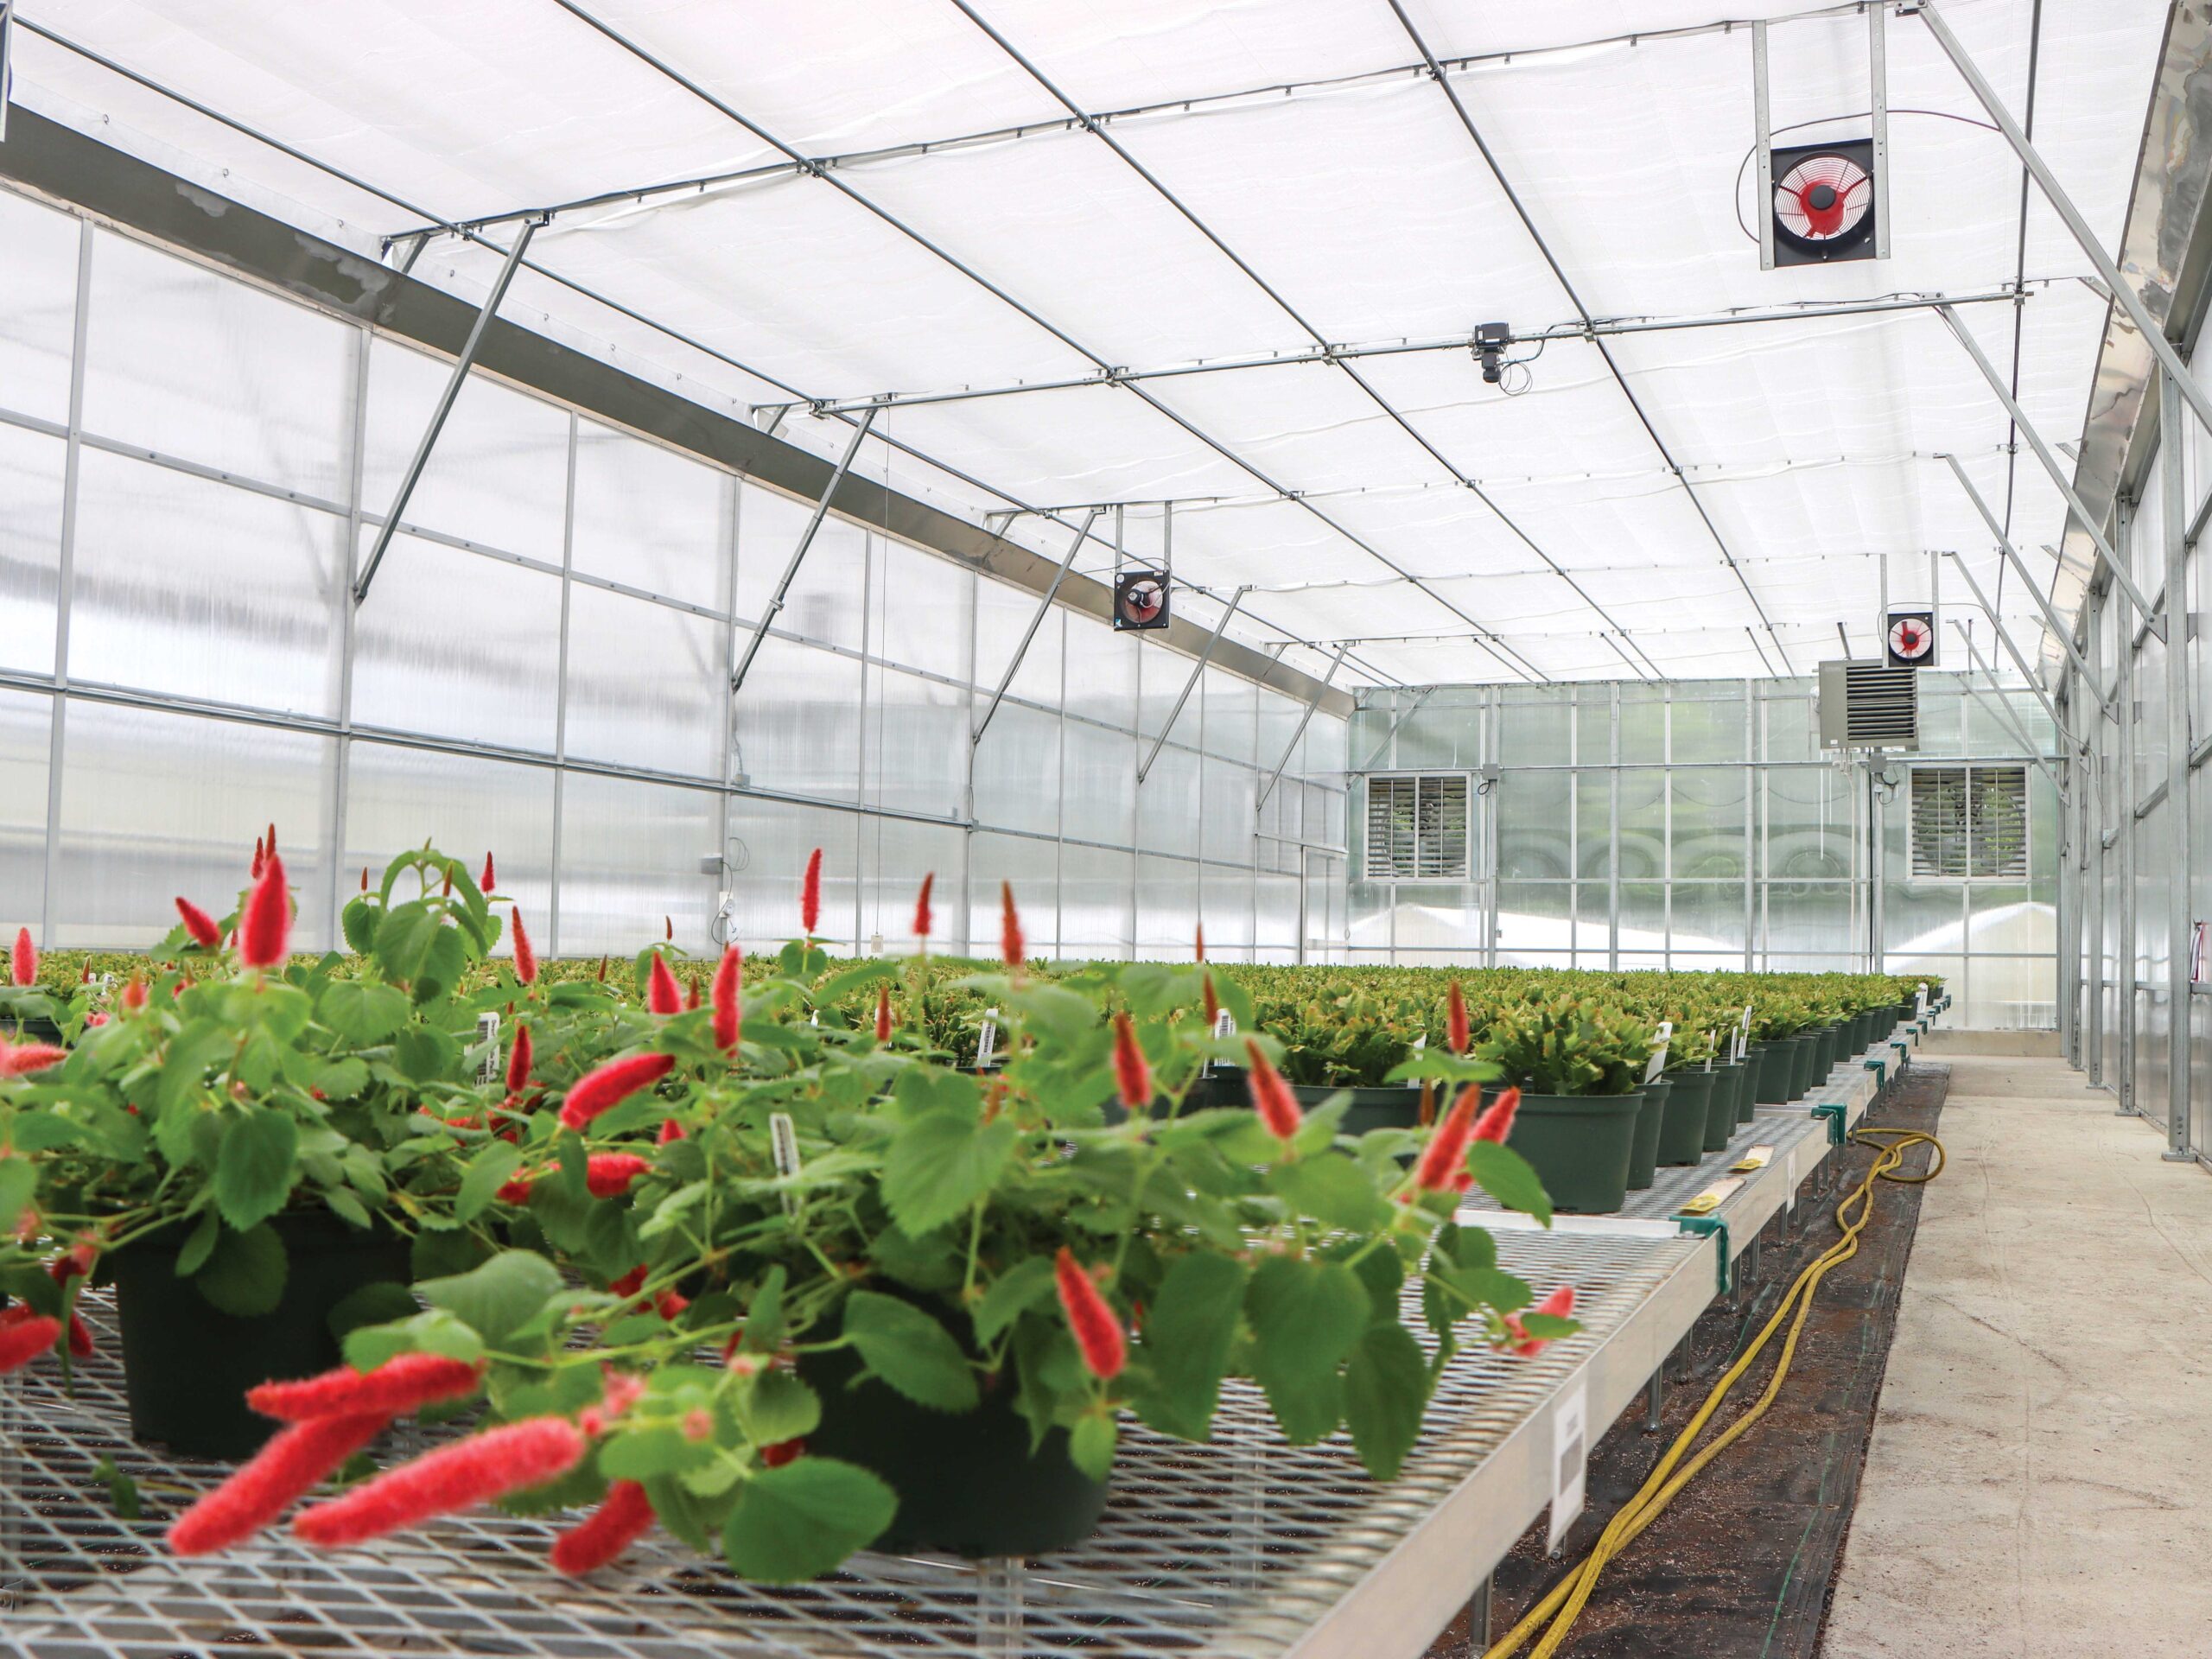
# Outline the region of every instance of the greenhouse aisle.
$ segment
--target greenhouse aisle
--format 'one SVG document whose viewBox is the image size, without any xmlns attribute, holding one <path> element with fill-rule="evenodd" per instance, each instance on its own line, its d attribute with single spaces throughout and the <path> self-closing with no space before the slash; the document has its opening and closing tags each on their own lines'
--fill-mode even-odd
<svg viewBox="0 0 2212 1659">
<path fill-rule="evenodd" d="M 2212 1424 L 2201 1408 L 2212 1385 L 2212 1181 L 2200 1167 L 2161 1162 L 2163 1140 L 2056 1059 L 1956 1055 L 1940 1128 L 1950 1166 L 1926 1192 L 1872 1443 L 1822 1649 L 1827 1659 L 1946 1653 L 1953 1659 L 2112 1652 L 2202 1658 L 2212 1639 L 2212 1587 L 2202 1572 L 2203 1541 L 2212 1530 Z"/>
</svg>

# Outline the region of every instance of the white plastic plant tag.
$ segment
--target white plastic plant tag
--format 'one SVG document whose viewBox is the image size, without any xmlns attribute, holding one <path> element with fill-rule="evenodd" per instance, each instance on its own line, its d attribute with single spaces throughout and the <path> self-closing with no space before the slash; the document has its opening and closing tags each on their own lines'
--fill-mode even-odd
<svg viewBox="0 0 2212 1659">
<path fill-rule="evenodd" d="M 802 1166 L 793 1119 L 787 1113 L 773 1112 L 769 1116 L 772 1158 L 779 1178 L 788 1179 L 799 1173 Z M 797 1210 L 797 1196 L 787 1191 L 782 1194 L 783 1205 L 788 1214 Z"/>
<path fill-rule="evenodd" d="M 1752 1006 L 1747 1004 L 1738 1020 L 1734 1040 L 1733 1058 L 1738 1062 L 1744 1060 L 1748 1046 L 1748 1033 L 1752 1014 Z"/>
<path fill-rule="evenodd" d="M 1653 1040 L 1651 1054 L 1648 1062 L 1643 1081 L 1648 1084 L 1658 1081 L 1665 1068 L 1673 1028 L 1671 1020 L 1662 1020 Z"/>
<path fill-rule="evenodd" d="M 1929 999 L 1929 988 L 1925 982 L 1921 982 L 1917 988 L 1916 1000 L 1916 1019 L 1924 1019 L 1927 1015 Z"/>
<path fill-rule="evenodd" d="M 976 1065 L 977 1070 L 988 1069 L 995 1064 L 998 1030 L 996 1017 L 997 1010 L 994 1007 L 986 1011 L 980 1026 Z"/>
<path fill-rule="evenodd" d="M 485 1050 L 479 1065 L 478 1079 L 480 1084 L 490 1084 L 499 1081 L 501 1071 L 499 1041 L 500 1018 L 496 1012 L 480 1013 L 477 1023 L 477 1041 Z"/>
<path fill-rule="evenodd" d="M 1553 1418 L 1553 1478 L 1547 1552 L 1556 1555 L 1569 1529 L 1585 1508 L 1587 1459 L 1587 1385 L 1579 1378 L 1562 1395 Z"/>
<path fill-rule="evenodd" d="M 1211 1035 L 1217 1039 L 1226 1039 L 1235 1036 L 1237 1030 L 1234 1016 L 1226 1007 L 1217 1010 Z"/>
</svg>

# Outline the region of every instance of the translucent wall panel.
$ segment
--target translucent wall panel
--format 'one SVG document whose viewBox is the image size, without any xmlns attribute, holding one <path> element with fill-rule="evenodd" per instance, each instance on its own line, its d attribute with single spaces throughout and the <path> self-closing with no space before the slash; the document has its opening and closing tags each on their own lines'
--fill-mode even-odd
<svg viewBox="0 0 2212 1659">
<path fill-rule="evenodd" d="M 871 653 L 895 663 L 964 683 L 969 679 L 970 637 L 974 623 L 974 575 L 945 561 L 879 537 L 873 541 L 876 563 L 871 582 L 869 632 Z"/>
<path fill-rule="evenodd" d="M 1563 833 L 1569 823 L 1569 800 L 1574 773 L 1562 771 L 1516 772 L 1504 777 L 1491 798 L 1497 820 L 1497 866 L 1500 877 L 1512 880 L 1563 878 L 1571 874 L 1572 844 Z"/>
<path fill-rule="evenodd" d="M 961 816 L 969 730 L 969 693 L 964 688 L 899 671 L 877 668 L 868 671 L 870 698 L 866 715 L 868 783 L 864 804 L 877 808 L 946 817 Z"/>
<path fill-rule="evenodd" d="M 404 534 L 395 537 L 366 600 L 357 609 L 353 709 L 357 724 L 551 753 L 555 744 L 561 591 L 557 577 Z"/>
<path fill-rule="evenodd" d="M 0 408 L 63 424 L 67 417 L 76 301 L 79 220 L 0 190 L 0 246 L 8 250 L 7 303 L 0 308 Z"/>
<path fill-rule="evenodd" d="M 1254 771 L 1208 756 L 1202 764 L 1201 851 L 1209 860 L 1250 862 L 1255 816 L 1255 797 L 1260 777 Z"/>
<path fill-rule="evenodd" d="M 1125 730 L 1135 729 L 1140 634 L 1116 632 L 1107 625 L 1072 612 L 1065 618 L 1065 708 L 1069 713 Z"/>
<path fill-rule="evenodd" d="M 149 945 L 175 925 L 174 896 L 182 893 L 219 916 L 232 910 L 249 878 L 252 842 L 274 821 L 299 906 L 294 948 L 319 950 L 331 944 L 329 867 L 334 739 L 240 723 L 75 700 L 67 710 L 59 852 L 52 901 L 52 944 L 124 949 Z"/>
<path fill-rule="evenodd" d="M 1672 885 L 1669 948 L 1673 953 L 1732 952 L 1739 968 L 1745 939 L 1745 889 L 1742 881 L 1726 882 L 1686 881 L 1678 880 Z"/>
<path fill-rule="evenodd" d="M 785 608 L 774 618 L 777 629 L 855 652 L 863 648 L 868 537 L 858 526 L 834 518 L 825 518 L 786 594 Z M 757 623 L 804 535 L 814 507 L 757 485 L 747 485 L 741 493 L 735 614 Z"/>
<path fill-rule="evenodd" d="M 912 950 L 915 899 L 925 875 L 933 874 L 931 951 L 959 954 L 967 949 L 962 893 L 966 837 L 965 830 L 873 816 L 857 821 L 861 850 L 861 936 L 862 949 L 900 954 Z"/>
<path fill-rule="evenodd" d="M 1677 768 L 1669 774 L 1669 871 L 1675 880 L 1742 878 L 1745 870 L 1745 803 L 1749 773 L 1742 766 Z"/>
<path fill-rule="evenodd" d="M 374 884 L 392 855 L 427 842 L 476 869 L 487 851 L 495 855 L 499 892 L 512 899 L 541 953 L 568 948 L 566 937 L 556 938 L 551 904 L 555 772 L 548 767 L 440 753 L 358 740 L 347 746 L 346 791 L 346 850 L 338 888 L 340 903 L 357 888 L 359 871 L 365 867 Z M 511 934 L 504 930 L 499 953 L 511 954 Z"/>
<path fill-rule="evenodd" d="M 1050 836 L 1059 832 L 1060 717 L 1008 701 L 1002 703 L 975 748 L 975 816 L 979 823 Z"/>
<path fill-rule="evenodd" d="M 735 766 L 756 788 L 827 799 L 858 799 L 862 664 L 852 658 L 772 637 L 765 640 L 734 704 Z"/>
<path fill-rule="evenodd" d="M 702 958 L 720 952 L 709 927 L 716 910 L 718 877 L 700 873 L 702 859 L 719 850 L 719 796 L 709 791 L 572 772 L 563 781 L 560 819 L 560 950 L 566 954 L 632 953 L 664 934 L 664 918 L 672 925 L 675 943 Z M 849 944 L 853 917 L 849 899 L 840 915 L 825 914 L 825 928 L 836 925 L 840 939 Z"/>
<path fill-rule="evenodd" d="M 1775 878 L 1817 879 L 1848 876 L 1859 864 L 1852 842 L 1852 817 L 1848 802 L 1841 798 L 1843 780 L 1825 768 L 1772 766 L 1761 772 L 1759 781 L 1764 792 L 1764 874 Z M 1904 820 L 1903 810 L 1892 810 L 1890 822 L 1902 829 Z"/>
<path fill-rule="evenodd" d="M 1541 965 L 1554 961 L 1563 966 L 1573 944 L 1572 887 L 1567 882 L 1509 881 L 1499 884 L 1497 916 L 1498 962 L 1510 965 Z"/>
<path fill-rule="evenodd" d="M 1136 861 L 1135 902 L 1136 954 L 1139 957 L 1188 961 L 1194 947 L 1199 902 L 1199 865 L 1182 859 L 1139 856 Z"/>
<path fill-rule="evenodd" d="M 805 866 L 812 849 L 823 849 L 821 936 L 851 946 L 858 931 L 857 880 L 862 821 L 857 814 L 739 797 L 729 801 L 728 875 L 719 878 L 730 890 L 734 935 L 748 950 L 772 950 L 801 932 L 800 899 Z M 945 912 L 958 910 L 957 885 L 942 899 Z"/>
<path fill-rule="evenodd" d="M 1500 722 L 1500 762 L 1508 766 L 1559 766 L 1572 754 L 1573 711 L 1571 704 L 1556 697 L 1540 702 L 1506 701 Z M 1605 759 L 1602 748 L 1595 759 Z M 1356 761 L 1363 759 L 1363 754 L 1353 757 Z"/>
<path fill-rule="evenodd" d="M 1202 822 L 1192 804 L 1200 799 L 1201 759 L 1194 753 L 1168 746 L 1159 752 L 1137 792 L 1138 845 L 1142 850 L 1186 856 L 1196 856 L 1200 849 Z"/>
<path fill-rule="evenodd" d="M 1624 880 L 1663 877 L 1667 872 L 1666 773 L 1652 767 L 1623 767 L 1618 772 L 1618 821 L 1617 849 L 1619 873 Z"/>
<path fill-rule="evenodd" d="M 0 666 L 44 674 L 52 671 L 55 645 L 55 615 L 66 452 L 63 440 L 12 427 L 0 426 Z M 4 361 L 0 361 L 0 387 L 6 386 Z M 0 219 L 10 199 L 0 194 Z"/>
<path fill-rule="evenodd" d="M 17 928 L 29 925 L 35 937 L 41 932 L 44 899 L 48 767 L 52 725 L 52 698 L 41 694 L 0 689 L 0 931 L 11 940 Z"/>
<path fill-rule="evenodd" d="M 1848 882 L 1773 881 L 1767 886 L 1763 949 L 1770 955 L 1794 956 L 1815 952 L 1849 952 L 1858 942 L 1851 937 L 1852 888 Z"/>
<path fill-rule="evenodd" d="M 1194 664 L 1191 660 L 1154 643 L 1141 649 L 1139 658 L 1139 728 L 1147 741 L 1159 735 L 1190 681 Z M 1199 688 L 1192 687 L 1169 734 L 1172 743 L 1195 750 L 1202 746 L 1203 699 Z"/>
<path fill-rule="evenodd" d="M 1135 835 L 1135 769 L 1140 756 L 1137 740 L 1127 732 L 1109 730 L 1071 718 L 1062 725 L 1063 834 L 1071 838 L 1128 846 Z"/>
<path fill-rule="evenodd" d="M 1110 850 L 1068 843 L 1060 849 L 1060 925 L 1062 954 L 1078 958 L 1126 959 L 1134 953 L 1133 855 L 1126 851 Z"/>
<path fill-rule="evenodd" d="M 1058 847 L 1052 841 L 978 831 L 969 837 L 969 942 L 974 954 L 987 958 L 997 957 L 1001 933 L 1001 886 L 1010 887 L 1018 911 L 1029 957 L 1051 957 L 1058 954 L 1058 919 L 1056 899 Z"/>
<path fill-rule="evenodd" d="M 1211 665 L 1205 671 L 1203 690 L 1205 700 L 1203 748 L 1209 754 L 1249 766 L 1255 763 L 1257 709 L 1256 686 L 1251 682 Z"/>
<path fill-rule="evenodd" d="M 571 554 L 573 569 L 646 591 L 721 611 L 727 609 L 734 552 L 735 483 L 728 474 L 668 449 L 589 421 L 578 420 Z"/>
<path fill-rule="evenodd" d="M 723 708 L 728 701 L 728 638 L 726 626 L 688 612 L 575 582 L 569 590 L 565 751 L 570 756 L 645 769 L 720 779 Z"/>
<path fill-rule="evenodd" d="M 194 699 L 327 716 L 334 715 L 338 705 L 345 520 L 335 515 L 148 463 L 86 448 L 80 455 L 69 657 L 73 678 L 153 690 Z"/>
<path fill-rule="evenodd" d="M 86 430 L 334 503 L 347 495 L 356 330 L 334 319 L 124 238 L 102 232 L 94 237 L 83 416 Z"/>
<path fill-rule="evenodd" d="M 975 682 L 982 693 L 982 705 L 997 687 L 1038 608 L 1038 596 L 985 578 L 976 578 L 975 599 Z M 1062 697 L 1063 613 L 1055 612 L 1042 620 L 1007 688 L 1007 696 L 1057 709 Z"/>
<path fill-rule="evenodd" d="M 562 563 L 568 495 L 569 416 L 564 410 L 479 374 L 469 377 L 447 420 L 403 517 L 406 523 L 554 565 Z M 371 352 L 366 450 L 362 487 L 364 510 L 379 518 L 388 509 L 450 374 L 450 364 L 379 338 Z"/>
</svg>

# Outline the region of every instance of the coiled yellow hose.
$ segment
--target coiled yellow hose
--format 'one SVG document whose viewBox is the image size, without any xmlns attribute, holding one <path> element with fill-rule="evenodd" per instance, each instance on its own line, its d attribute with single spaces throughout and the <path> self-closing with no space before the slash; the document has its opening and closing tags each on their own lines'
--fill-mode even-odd
<svg viewBox="0 0 2212 1659">
<path fill-rule="evenodd" d="M 1835 1215 L 1842 1236 L 1802 1270 L 1774 1313 L 1744 1354 L 1718 1379 L 1701 1406 L 1636 1494 L 1616 1514 L 1583 1560 L 1484 1655 L 1484 1659 L 1511 1659 L 1547 1621 L 1550 1623 L 1529 1659 L 1553 1659 L 1565 1643 L 1605 1568 L 1716 1457 L 1764 1416 L 1787 1378 L 1815 1289 L 1827 1273 L 1855 1255 L 1859 1235 L 1871 1219 L 1875 1184 L 1880 1180 L 1921 1185 L 1942 1173 L 1945 1149 L 1935 1136 L 1916 1130 L 1861 1128 L 1851 1138 L 1880 1150 L 1863 1180 L 1838 1204 Z M 1786 1319 L 1789 1325 L 1775 1371 L 1756 1402 L 1686 1463 L 1681 1461 L 1734 1385 L 1746 1374 Z M 1906 1149 L 1923 1143 L 1934 1148 L 1931 1166 L 1919 1176 L 1897 1173 Z"/>
</svg>

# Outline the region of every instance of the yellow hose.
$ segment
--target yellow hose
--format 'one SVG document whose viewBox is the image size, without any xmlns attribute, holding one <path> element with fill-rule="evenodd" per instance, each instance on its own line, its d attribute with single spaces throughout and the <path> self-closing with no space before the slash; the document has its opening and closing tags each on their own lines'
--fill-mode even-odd
<svg viewBox="0 0 2212 1659">
<path fill-rule="evenodd" d="M 1880 1150 L 1863 1180 L 1837 1205 L 1835 1214 L 1842 1236 L 1803 1269 L 1751 1346 L 1717 1381 L 1700 1408 L 1637 1491 L 1613 1517 L 1584 1560 L 1484 1656 L 1484 1659 L 1511 1659 L 1548 1619 L 1550 1624 L 1529 1659 L 1552 1659 L 1564 1643 L 1604 1569 L 1711 1461 L 1764 1415 L 1787 1376 L 1814 1293 L 1827 1272 L 1856 1255 L 1859 1236 L 1871 1219 L 1875 1184 L 1879 1179 L 1916 1185 L 1933 1179 L 1944 1168 L 1945 1151 L 1936 1137 L 1916 1130 L 1861 1128 L 1852 1138 Z M 1675 1468 L 1710 1421 L 1725 1397 L 1750 1369 L 1786 1318 L 1789 1326 L 1775 1371 L 1757 1402 L 1676 1471 Z M 1926 1173 L 1916 1176 L 1897 1173 L 1906 1149 L 1920 1143 L 1933 1147 L 1933 1162 Z"/>
</svg>

